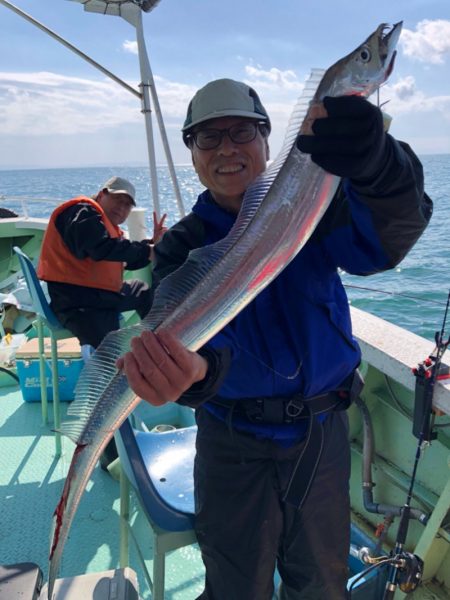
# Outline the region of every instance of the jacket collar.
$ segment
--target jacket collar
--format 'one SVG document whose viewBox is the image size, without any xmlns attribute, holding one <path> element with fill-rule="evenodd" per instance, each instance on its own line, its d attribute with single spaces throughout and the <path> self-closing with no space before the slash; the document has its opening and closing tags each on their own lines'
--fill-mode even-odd
<svg viewBox="0 0 450 600">
<path fill-rule="evenodd" d="M 226 211 L 215 202 L 209 190 L 206 190 L 199 195 L 197 201 L 192 210 L 199 217 L 213 227 L 214 233 L 210 241 L 216 241 L 223 238 L 230 230 L 236 219 L 237 215 Z"/>
</svg>

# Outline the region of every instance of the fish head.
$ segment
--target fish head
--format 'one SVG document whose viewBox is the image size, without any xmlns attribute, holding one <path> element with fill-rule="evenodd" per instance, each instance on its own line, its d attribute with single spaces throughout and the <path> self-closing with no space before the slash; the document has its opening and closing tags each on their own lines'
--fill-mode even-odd
<svg viewBox="0 0 450 600">
<path fill-rule="evenodd" d="M 393 69 L 396 53 L 396 48 L 402 28 L 402 21 L 392 25 L 381 23 L 376 30 L 355 50 L 340 60 L 327 70 L 323 77 L 316 94 L 316 100 L 321 100 L 327 95 L 334 96 L 350 94 L 356 94 L 368 97 L 388 78 Z"/>
</svg>

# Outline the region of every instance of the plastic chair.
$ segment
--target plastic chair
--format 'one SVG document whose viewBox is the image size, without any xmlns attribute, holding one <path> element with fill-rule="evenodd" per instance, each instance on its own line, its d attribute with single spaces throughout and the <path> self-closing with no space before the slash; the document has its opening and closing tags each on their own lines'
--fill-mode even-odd
<svg viewBox="0 0 450 600">
<path fill-rule="evenodd" d="M 120 536 L 120 567 L 128 566 L 129 558 L 129 533 L 133 537 L 152 596 L 152 600 L 164 600 L 165 556 L 167 552 L 195 543 L 194 520 L 193 469 L 197 427 L 193 426 L 166 432 L 137 431 L 127 419 L 115 434 L 121 467 L 120 481 L 121 491 L 120 513 L 121 517 Z M 130 485 L 131 485 L 153 533 L 153 570 L 151 576 L 146 566 L 144 558 L 130 524 Z"/>
<path fill-rule="evenodd" d="M 61 421 L 60 410 L 58 359 L 57 340 L 73 337 L 72 333 L 63 327 L 51 309 L 43 291 L 32 262 L 29 258 L 20 248 L 15 246 L 14 251 L 18 257 L 25 280 L 32 300 L 34 311 L 37 317 L 37 327 L 39 346 L 40 381 L 42 416 L 45 425 L 48 421 L 48 406 L 46 372 L 46 361 L 44 343 L 44 325 L 49 332 L 51 343 L 51 363 L 53 406 L 53 416 L 55 432 L 56 457 L 61 455 L 61 435 L 59 431 Z"/>
</svg>

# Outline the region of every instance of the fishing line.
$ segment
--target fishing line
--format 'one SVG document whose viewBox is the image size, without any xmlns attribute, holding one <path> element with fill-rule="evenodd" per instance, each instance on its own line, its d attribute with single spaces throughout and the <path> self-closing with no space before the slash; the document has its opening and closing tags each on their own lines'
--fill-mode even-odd
<svg viewBox="0 0 450 600">
<path fill-rule="evenodd" d="M 363 286 L 359 286 L 354 284 L 347 284 L 343 283 L 344 288 L 349 288 L 385 294 L 385 295 L 396 296 L 410 299 L 419 302 L 432 304 L 440 306 L 445 306 L 447 302 L 429 299 L 424 297 L 406 294 L 399 292 L 393 292 L 379 288 L 375 288 Z M 257 362 L 282 379 L 289 380 L 295 379 L 300 374 L 303 362 L 302 360 L 294 373 L 288 375 L 281 373 L 269 365 L 249 350 L 237 343 L 237 347 L 243 352 L 244 352 L 250 356 Z M 445 427 L 450 426 L 450 424 L 443 424 L 438 427 Z M 403 412 L 401 407 L 399 405 L 399 410 Z M 393 393 L 390 394 L 394 397 Z"/>
<path fill-rule="evenodd" d="M 344 287 L 346 288 L 361 289 L 359 290 L 369 291 L 386 294 L 386 295 L 397 296 L 406 298 L 414 300 L 418 302 L 423 302 L 436 305 L 443 306 L 447 305 L 445 301 L 434 300 L 419 296 L 412 295 L 406 294 L 399 292 L 393 292 L 381 289 L 374 288 L 355 285 L 356 284 L 347 284 L 343 283 Z"/>
<path fill-rule="evenodd" d="M 384 559 L 380 559 L 379 561 L 365 569 L 358 576 L 353 579 L 351 584 L 348 589 L 351 598 L 353 591 L 353 589 L 357 582 L 364 578 L 371 572 L 379 568 L 384 565 L 388 564 L 392 562 L 392 558 L 386 558 Z"/>
<path fill-rule="evenodd" d="M 427 303 L 445 307 L 446 303 L 447 302 L 425 298 L 420 296 L 410 295 L 399 292 L 391 292 L 383 289 L 360 286 L 353 284 L 343 284 L 345 288 L 349 288 L 375 292 L 393 296 L 397 296 L 407 298 L 419 302 Z M 250 351 L 237 343 L 237 347 L 243 352 L 244 352 L 253 358 L 257 362 L 282 379 L 289 380 L 295 379 L 300 374 L 303 362 L 302 360 L 293 374 L 288 375 L 281 373 L 269 365 L 260 358 Z M 445 427 L 450 426 L 450 424 L 444 424 L 439 427 Z M 403 412 L 400 406 L 399 409 Z"/>
<path fill-rule="evenodd" d="M 272 367 L 266 363 L 256 355 L 236 342 L 237 347 L 243 352 L 251 356 L 254 360 L 277 376 L 283 379 L 290 380 L 295 379 L 300 373 L 304 361 L 300 361 L 300 362 L 296 370 L 293 374 L 287 375 L 279 372 Z"/>
</svg>

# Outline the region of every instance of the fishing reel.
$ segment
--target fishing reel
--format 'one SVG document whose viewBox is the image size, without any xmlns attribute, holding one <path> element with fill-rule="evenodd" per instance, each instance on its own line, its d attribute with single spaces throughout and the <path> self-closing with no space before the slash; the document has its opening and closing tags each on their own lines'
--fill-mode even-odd
<svg viewBox="0 0 450 600">
<path fill-rule="evenodd" d="M 381 556 L 372 557 L 369 548 L 363 546 L 358 553 L 358 558 L 366 564 L 379 566 L 388 563 L 396 567 L 397 571 L 396 582 L 400 589 L 405 593 L 409 593 L 415 590 L 420 583 L 422 579 L 424 563 L 420 557 L 412 553 L 404 552 L 387 557 Z"/>
<path fill-rule="evenodd" d="M 401 591 L 405 593 L 410 593 L 415 590 L 422 581 L 424 562 L 420 557 L 414 554 L 406 552 L 404 552 L 399 555 L 395 556 L 394 560 L 397 567 L 397 575 L 396 582 Z"/>
</svg>

